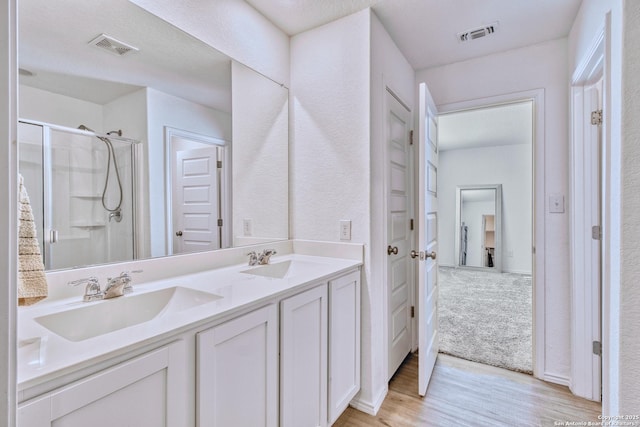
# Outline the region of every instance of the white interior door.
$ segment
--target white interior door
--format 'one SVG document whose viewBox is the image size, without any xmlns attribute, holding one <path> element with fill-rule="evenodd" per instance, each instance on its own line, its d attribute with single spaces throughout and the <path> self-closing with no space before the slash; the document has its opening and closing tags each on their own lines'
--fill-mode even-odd
<svg viewBox="0 0 640 427">
<path fill-rule="evenodd" d="M 437 189 L 438 148 L 437 141 L 437 112 L 435 104 L 425 83 L 420 83 L 419 91 L 418 186 L 417 184 L 418 216 L 417 241 L 418 251 L 412 251 L 411 257 L 419 262 L 417 277 L 418 310 L 419 374 L 419 394 L 425 396 L 438 353 L 438 320 L 437 316 L 438 280 L 438 263 L 436 258 L 437 246 L 437 222 L 438 218 Z"/>
<path fill-rule="evenodd" d="M 219 196 L 218 147 L 203 145 L 202 148 L 175 151 L 175 165 L 173 181 L 173 199 L 174 246 L 174 253 L 201 251 L 216 249 L 220 248 L 220 228 L 218 224 L 220 203 Z"/>
<path fill-rule="evenodd" d="M 388 326 L 389 347 L 388 368 L 388 380 L 392 377 L 411 349 L 412 344 L 410 302 L 411 289 L 408 274 L 408 256 L 410 232 L 409 185 L 409 139 L 411 112 L 388 91 L 386 92 L 387 104 L 386 142 L 387 146 L 387 222 L 387 246 Z"/>
</svg>

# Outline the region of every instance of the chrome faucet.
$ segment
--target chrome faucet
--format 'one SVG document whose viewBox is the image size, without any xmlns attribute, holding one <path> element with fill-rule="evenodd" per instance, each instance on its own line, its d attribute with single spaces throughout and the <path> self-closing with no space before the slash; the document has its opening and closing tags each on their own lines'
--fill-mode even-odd
<svg viewBox="0 0 640 427">
<path fill-rule="evenodd" d="M 264 249 L 258 256 L 258 261 L 257 259 L 258 264 L 263 265 L 269 264 L 270 258 L 271 256 L 276 254 L 277 253 L 275 249 Z"/>
<path fill-rule="evenodd" d="M 102 291 L 98 280 L 96 277 L 91 277 L 68 282 L 69 285 L 73 286 L 77 286 L 82 284 L 86 284 L 85 293 L 83 297 L 83 301 L 88 302 L 98 300 L 114 298 L 133 292 L 133 289 L 131 284 L 132 280 L 131 273 L 139 273 L 144 270 L 136 270 L 131 272 L 123 272 L 117 277 L 107 279 L 107 284 L 104 291 Z"/>
<path fill-rule="evenodd" d="M 98 278 L 92 276 L 92 277 L 77 280 L 68 282 L 68 285 L 72 286 L 76 286 L 86 284 L 85 291 L 83 298 L 83 302 L 87 302 L 104 299 L 104 294 L 101 290 Z"/>
<path fill-rule="evenodd" d="M 122 272 L 118 277 L 114 278 L 107 278 L 107 285 L 104 292 L 104 299 L 107 299 L 124 295 L 133 292 L 131 273 L 140 273 L 144 270 L 134 270 L 130 272 Z"/>
<path fill-rule="evenodd" d="M 122 272 L 119 277 L 112 278 L 108 278 L 106 287 L 104 293 L 104 299 L 108 299 L 117 297 L 122 296 L 133 291 L 131 284 L 132 279 L 128 272 Z"/>
</svg>

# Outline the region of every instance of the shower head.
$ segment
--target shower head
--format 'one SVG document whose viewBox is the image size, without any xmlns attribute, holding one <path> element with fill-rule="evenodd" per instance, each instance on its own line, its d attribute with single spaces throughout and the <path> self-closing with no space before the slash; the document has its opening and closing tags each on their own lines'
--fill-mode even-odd
<svg viewBox="0 0 640 427">
<path fill-rule="evenodd" d="M 96 133 L 95 132 L 93 129 L 89 128 L 86 126 L 82 124 L 78 126 L 78 129 L 92 132 Z"/>
</svg>

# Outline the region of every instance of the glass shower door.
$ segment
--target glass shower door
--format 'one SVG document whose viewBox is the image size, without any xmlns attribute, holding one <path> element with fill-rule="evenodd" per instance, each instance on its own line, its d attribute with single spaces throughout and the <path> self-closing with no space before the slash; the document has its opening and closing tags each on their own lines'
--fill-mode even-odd
<svg viewBox="0 0 640 427">
<path fill-rule="evenodd" d="M 45 127 L 44 138 L 44 164 L 45 248 L 45 269 L 58 269 L 134 259 L 135 245 L 133 195 L 133 145 L 116 137 L 98 137 L 86 132 L 68 131 L 63 129 Z"/>
<path fill-rule="evenodd" d="M 19 156 L 19 171 L 23 178 L 33 212 L 37 235 L 46 270 L 129 260 L 136 258 L 135 223 L 135 141 L 112 135 L 98 136 L 91 132 L 34 122 L 20 121 L 18 126 Z"/>
</svg>

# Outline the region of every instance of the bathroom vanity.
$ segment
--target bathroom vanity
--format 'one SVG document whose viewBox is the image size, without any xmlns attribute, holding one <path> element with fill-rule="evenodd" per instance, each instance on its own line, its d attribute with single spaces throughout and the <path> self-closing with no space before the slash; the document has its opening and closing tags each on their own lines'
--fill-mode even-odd
<svg viewBox="0 0 640 427">
<path fill-rule="evenodd" d="M 324 426 L 333 423 L 360 389 L 360 267 L 362 263 L 362 246 L 288 241 L 277 243 L 278 252 L 269 265 L 247 267 L 245 247 L 182 257 L 175 257 L 121 264 L 120 268 L 142 268 L 146 271 L 134 279 L 134 293 L 110 300 L 83 302 L 79 288 L 74 296 L 49 300 L 19 311 L 18 426 L 25 427 L 49 426 L 59 423 L 70 426 L 228 426 L 232 425 L 271 426 Z M 185 260 L 198 266 L 206 256 L 215 268 L 159 278 L 164 271 L 185 269 Z M 119 320 L 110 319 L 110 308 Z"/>
</svg>

